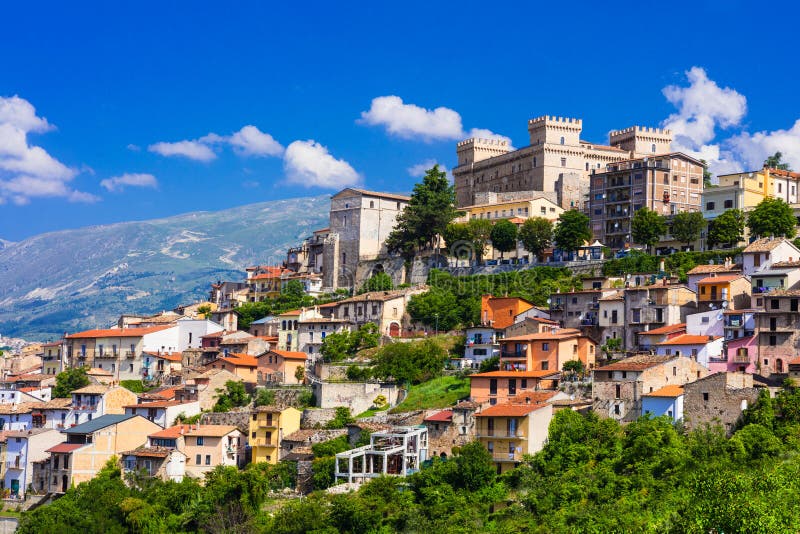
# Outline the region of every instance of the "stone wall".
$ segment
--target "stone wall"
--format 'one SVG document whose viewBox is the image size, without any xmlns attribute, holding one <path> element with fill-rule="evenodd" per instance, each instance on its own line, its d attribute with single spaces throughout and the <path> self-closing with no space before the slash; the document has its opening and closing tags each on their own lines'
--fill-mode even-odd
<svg viewBox="0 0 800 534">
<path fill-rule="evenodd" d="M 221 413 L 211 412 L 207 412 L 202 415 L 200 421 L 200 425 L 229 425 L 236 426 L 245 436 L 249 435 L 249 424 L 251 413 L 250 408 L 243 408 L 238 411 L 234 411 Z"/>
<path fill-rule="evenodd" d="M 398 401 L 399 388 L 394 384 L 387 384 L 375 382 L 358 383 L 354 382 L 333 383 L 329 382 L 314 383 L 314 390 L 317 401 L 317 406 L 321 408 L 334 408 L 340 406 L 348 406 L 354 415 L 363 412 L 371 407 L 375 398 L 380 395 L 384 396 L 390 405 L 395 405 Z"/>
<path fill-rule="evenodd" d="M 335 408 L 318 408 L 314 409 L 308 409 L 304 410 L 301 416 L 301 421 L 300 423 L 301 429 L 308 429 L 324 427 L 326 423 L 335 417 Z"/>
<path fill-rule="evenodd" d="M 752 376 L 738 373 L 718 373 L 684 386 L 684 422 L 686 427 L 691 430 L 701 428 L 707 424 L 713 425 L 721 424 L 729 436 L 732 434 L 735 425 L 744 409 L 756 402 L 759 393 L 757 389 L 752 386 Z"/>
</svg>

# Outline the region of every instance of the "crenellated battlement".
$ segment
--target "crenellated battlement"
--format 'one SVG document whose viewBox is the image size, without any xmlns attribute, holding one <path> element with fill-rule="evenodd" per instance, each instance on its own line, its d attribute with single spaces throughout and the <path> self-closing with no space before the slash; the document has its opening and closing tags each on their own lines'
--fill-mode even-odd
<svg viewBox="0 0 800 534">
<path fill-rule="evenodd" d="M 505 140 L 497 139 L 475 138 L 470 138 L 465 140 L 464 140 L 457 143 L 457 148 L 459 149 L 471 147 L 478 145 L 497 148 L 508 147 L 508 142 Z"/>
<path fill-rule="evenodd" d="M 555 124 L 571 126 L 582 128 L 582 119 L 569 117 L 551 116 L 547 115 L 529 119 L 529 127 L 542 124 L 546 125 Z"/>
<path fill-rule="evenodd" d="M 658 128 L 654 127 L 636 126 L 632 126 L 624 129 L 612 131 L 609 134 L 609 136 L 619 136 L 627 134 L 632 134 L 645 133 L 654 135 L 658 135 L 671 136 L 671 131 L 667 129 Z"/>
</svg>

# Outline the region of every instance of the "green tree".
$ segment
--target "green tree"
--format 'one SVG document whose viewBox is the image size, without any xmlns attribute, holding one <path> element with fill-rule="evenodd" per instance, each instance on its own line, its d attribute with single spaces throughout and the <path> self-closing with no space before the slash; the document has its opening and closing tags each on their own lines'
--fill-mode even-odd
<svg viewBox="0 0 800 534">
<path fill-rule="evenodd" d="M 83 367 L 67 369 L 56 376 L 56 384 L 52 392 L 53 398 L 69 398 L 73 390 L 89 385 L 89 379 L 87 375 L 87 369 Z"/>
<path fill-rule="evenodd" d="M 792 208 L 782 199 L 770 197 L 766 197 L 747 215 L 747 225 L 750 230 L 751 235 L 762 237 L 775 236 L 784 236 L 790 240 L 795 236 L 797 221 L 794 216 Z"/>
<path fill-rule="evenodd" d="M 774 155 L 770 156 L 765 160 L 763 165 L 768 168 L 791 171 L 789 164 L 782 161 L 783 155 L 779 150 Z"/>
<path fill-rule="evenodd" d="M 469 491 L 475 491 L 487 487 L 493 483 L 496 478 L 497 473 L 491 453 L 478 441 L 473 441 L 461 447 L 456 456 L 455 461 L 456 465 L 454 486 L 463 488 Z"/>
<path fill-rule="evenodd" d="M 334 417 L 326 423 L 325 428 L 330 429 L 340 429 L 351 423 L 355 420 L 352 416 L 350 408 L 341 406 L 336 408 Z"/>
<path fill-rule="evenodd" d="M 552 244 L 553 236 L 553 225 L 551 221 L 541 217 L 534 217 L 526 220 L 523 224 L 519 231 L 519 238 L 525 249 L 536 257 L 540 259 L 545 249 L 549 248 Z"/>
<path fill-rule="evenodd" d="M 236 407 L 242 407 L 248 405 L 251 399 L 247 393 L 242 382 L 230 380 L 226 382 L 224 389 L 220 388 L 216 390 L 218 394 L 217 400 L 213 408 L 213 412 L 227 412 Z"/>
<path fill-rule="evenodd" d="M 491 233 L 493 226 L 489 220 L 485 219 L 471 219 L 467 224 L 471 233 L 475 256 L 478 263 L 482 263 L 484 255 L 486 254 L 487 248 L 491 238 Z"/>
<path fill-rule="evenodd" d="M 452 223 L 447 225 L 442 236 L 444 240 L 450 256 L 454 257 L 458 260 L 472 260 L 474 246 L 473 242 L 474 238 L 472 231 L 468 223 Z"/>
<path fill-rule="evenodd" d="M 374 274 L 368 279 L 364 283 L 358 293 L 361 294 L 374 291 L 388 291 L 393 289 L 393 282 L 391 277 L 386 273 L 381 271 Z"/>
<path fill-rule="evenodd" d="M 583 362 L 579 360 L 569 360 L 564 362 L 562 370 L 570 374 L 579 375 L 583 373 L 585 369 Z"/>
<path fill-rule="evenodd" d="M 703 166 L 703 188 L 706 189 L 710 188 L 715 187 L 711 181 L 713 175 L 708 169 L 708 165 L 705 159 L 699 159 Z"/>
<path fill-rule="evenodd" d="M 398 252 L 407 257 L 408 253 L 423 247 L 433 247 L 436 236 L 444 234 L 446 228 L 455 218 L 463 213 L 458 211 L 455 207 L 455 196 L 453 186 L 449 184 L 446 173 L 442 171 L 436 165 L 427 171 L 423 181 L 415 186 L 408 204 L 403 211 L 397 218 L 395 227 L 387 238 L 386 243 L 389 252 Z"/>
<path fill-rule="evenodd" d="M 353 357 L 360 351 L 365 349 L 377 347 L 379 343 L 380 337 L 377 326 L 373 323 L 366 323 L 359 327 L 357 331 L 351 332 L 345 331 L 337 333 L 333 333 L 326 336 L 320 349 L 320 352 L 325 360 L 329 362 L 337 362 Z"/>
<path fill-rule="evenodd" d="M 503 254 L 512 250 L 516 247 L 517 241 L 517 233 L 518 231 L 516 225 L 505 219 L 501 219 L 495 223 L 490 236 L 493 248 L 501 253 L 501 259 L 503 258 Z"/>
<path fill-rule="evenodd" d="M 494 355 L 484 360 L 480 363 L 479 370 L 480 373 L 495 371 L 499 370 L 499 355 Z"/>
<path fill-rule="evenodd" d="M 713 220 L 709 222 L 707 237 L 707 244 L 709 248 L 713 248 L 719 244 L 733 245 L 743 240 L 743 236 L 745 224 L 745 218 L 743 210 L 733 209 L 728 209 Z"/>
<path fill-rule="evenodd" d="M 372 359 L 374 376 L 385 379 L 392 378 L 401 383 L 417 384 L 442 375 L 448 356 L 442 346 L 431 340 L 425 340 L 420 342 L 406 343 L 394 343 L 383 347 Z"/>
<path fill-rule="evenodd" d="M 589 218 L 584 214 L 577 210 L 573 209 L 564 212 L 559 216 L 559 220 L 554 230 L 554 234 L 553 239 L 556 246 L 563 251 L 574 252 L 592 237 Z"/>
<path fill-rule="evenodd" d="M 667 224 L 665 218 L 656 212 L 645 207 L 636 211 L 633 216 L 631 222 L 631 235 L 634 242 L 651 248 L 658 243 L 661 237 L 667 233 Z"/>
<path fill-rule="evenodd" d="M 684 243 L 688 246 L 693 242 L 700 238 L 701 233 L 706 224 L 704 217 L 701 212 L 679 212 L 672 218 L 671 229 L 671 235 L 678 241 Z"/>
<path fill-rule="evenodd" d="M 203 304 L 197 308 L 197 313 L 202 317 L 208 319 L 211 315 L 212 309 L 210 304 Z"/>
<path fill-rule="evenodd" d="M 274 405 L 276 396 L 274 390 L 265 388 L 260 388 L 257 392 L 254 403 L 255 407 Z"/>
</svg>

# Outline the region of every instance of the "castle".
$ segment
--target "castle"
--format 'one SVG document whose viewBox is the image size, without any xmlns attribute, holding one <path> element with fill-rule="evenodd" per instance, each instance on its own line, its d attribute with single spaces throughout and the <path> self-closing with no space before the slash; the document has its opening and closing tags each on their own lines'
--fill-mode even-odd
<svg viewBox="0 0 800 534">
<path fill-rule="evenodd" d="M 607 164 L 629 159 L 670 152 L 672 137 L 670 130 L 637 126 L 609 132 L 609 145 L 600 145 L 581 140 L 582 119 L 543 116 L 527 121 L 531 145 L 514 151 L 506 141 L 491 139 L 468 139 L 457 143 L 457 165 L 453 170 L 457 205 L 461 207 L 480 204 L 481 193 L 494 192 L 521 199 L 536 192 L 538 197 L 544 194 L 565 209 L 584 209 L 588 197 L 590 176 L 604 171 Z"/>
</svg>

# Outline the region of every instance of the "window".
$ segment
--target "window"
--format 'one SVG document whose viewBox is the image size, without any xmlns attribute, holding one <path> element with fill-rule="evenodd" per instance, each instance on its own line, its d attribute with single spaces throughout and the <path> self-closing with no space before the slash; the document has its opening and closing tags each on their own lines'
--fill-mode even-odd
<svg viewBox="0 0 800 534">
<path fill-rule="evenodd" d="M 342 264 L 345 265 L 346 265 L 346 253 L 342 253 Z"/>
<path fill-rule="evenodd" d="M 511 395 L 515 395 L 516 393 L 516 379 L 509 379 L 508 384 L 508 394 Z"/>
<path fill-rule="evenodd" d="M 715 202 L 707 202 L 706 207 L 707 210 L 714 210 L 715 208 Z"/>
<path fill-rule="evenodd" d="M 777 299 L 771 299 L 770 302 L 770 308 L 773 309 L 779 309 L 779 300 Z"/>
<path fill-rule="evenodd" d="M 565 144 L 565 137 L 561 136 L 563 137 L 560 137 L 560 144 L 563 145 Z M 563 159 L 562 160 L 563 162 Z"/>
<path fill-rule="evenodd" d="M 369 206 L 370 208 L 374 208 L 374 201 L 370 201 L 370 205 Z"/>
<path fill-rule="evenodd" d="M 541 369 L 544 370 L 549 370 L 549 362 L 547 361 L 543 361 L 541 364 Z"/>
<path fill-rule="evenodd" d="M 206 455 L 205 458 L 205 465 L 210 465 L 211 463 L 211 455 Z"/>
<path fill-rule="evenodd" d="M 728 209 L 733 208 L 733 200 L 728 199 L 730 200 L 724 200 L 724 208 Z"/>
<path fill-rule="evenodd" d="M 709 394 L 707 392 L 703 392 L 702 394 L 703 396 L 703 400 L 707 402 L 709 399 Z"/>
<path fill-rule="evenodd" d="M 619 385 L 615 385 L 615 398 L 620 398 L 621 396 L 621 385 L 617 384 Z"/>
<path fill-rule="evenodd" d="M 547 342 L 543 342 L 542 345 L 542 351 L 549 351 L 549 343 Z"/>
<path fill-rule="evenodd" d="M 489 394 L 492 395 L 496 395 L 497 393 L 497 379 L 490 379 L 489 390 Z"/>
<path fill-rule="evenodd" d="M 201 465 L 202 461 L 202 456 L 199 454 L 197 454 L 196 457 L 196 463 L 197 465 Z"/>
<path fill-rule="evenodd" d="M 561 167 L 566 167 L 567 163 L 567 159 L 565 158 L 561 158 L 560 163 L 561 163 Z"/>
<path fill-rule="evenodd" d="M 769 345 L 771 346 L 775 346 L 777 345 L 776 336 L 774 335 L 770 335 L 769 338 Z"/>
<path fill-rule="evenodd" d="M 790 302 L 790 311 L 797 312 L 798 310 L 798 299 L 791 299 Z"/>
<path fill-rule="evenodd" d="M 534 168 L 537 167 L 537 159 L 535 156 L 533 159 L 533 166 Z"/>
<path fill-rule="evenodd" d="M 651 147 L 651 151 L 652 153 L 656 153 L 656 144 L 652 144 Z"/>
<path fill-rule="evenodd" d="M 199 446 L 203 446 L 204 444 L 204 437 L 200 436 L 196 437 L 196 445 Z"/>
</svg>

